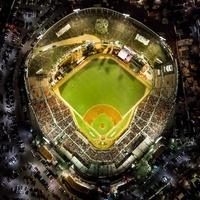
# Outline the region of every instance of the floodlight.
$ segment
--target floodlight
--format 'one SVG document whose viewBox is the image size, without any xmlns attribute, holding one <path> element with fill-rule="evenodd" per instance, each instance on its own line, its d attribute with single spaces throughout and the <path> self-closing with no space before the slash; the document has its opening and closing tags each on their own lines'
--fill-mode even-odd
<svg viewBox="0 0 200 200">
<path fill-rule="evenodd" d="M 131 16 L 128 14 L 123 13 L 123 15 L 126 17 L 124 18 Z"/>
<path fill-rule="evenodd" d="M 49 144 L 50 144 L 50 141 L 45 137 L 43 137 L 44 140 Z"/>
<path fill-rule="evenodd" d="M 73 12 L 78 13 L 80 10 L 80 8 L 76 9 L 74 9 Z"/>
<path fill-rule="evenodd" d="M 154 142 L 157 143 L 162 139 L 162 136 L 161 136 Z"/>
<path fill-rule="evenodd" d="M 164 41 L 166 41 L 166 39 L 161 36 L 160 35 L 160 39 Z"/>
</svg>

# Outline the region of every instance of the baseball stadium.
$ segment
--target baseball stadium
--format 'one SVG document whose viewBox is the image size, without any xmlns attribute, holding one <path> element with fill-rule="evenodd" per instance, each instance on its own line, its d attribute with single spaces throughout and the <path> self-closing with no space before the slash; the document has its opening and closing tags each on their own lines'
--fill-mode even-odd
<svg viewBox="0 0 200 200">
<path fill-rule="evenodd" d="M 164 131 L 173 112 L 177 92 L 178 74 L 176 62 L 170 49 L 164 39 L 140 22 L 124 14 L 105 8 L 95 7 L 75 11 L 58 21 L 38 37 L 32 50 L 28 55 L 26 61 L 27 70 L 25 79 L 27 92 L 29 97 L 29 105 L 34 132 L 37 133 L 38 146 L 45 146 L 47 159 L 52 163 L 61 164 L 64 170 L 66 164 L 72 165 L 76 173 L 88 180 L 94 180 L 118 176 L 130 168 L 134 164 L 138 162 Z"/>
</svg>

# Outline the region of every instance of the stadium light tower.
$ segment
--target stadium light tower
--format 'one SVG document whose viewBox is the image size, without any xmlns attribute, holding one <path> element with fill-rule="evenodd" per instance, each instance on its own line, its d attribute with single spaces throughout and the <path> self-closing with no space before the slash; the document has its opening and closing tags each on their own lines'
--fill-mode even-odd
<svg viewBox="0 0 200 200">
<path fill-rule="evenodd" d="M 166 39 L 161 36 L 160 37 L 160 38 L 162 41 L 166 41 Z"/>
<path fill-rule="evenodd" d="M 73 12 L 78 13 L 80 10 L 80 8 L 76 9 L 74 9 Z"/>
<path fill-rule="evenodd" d="M 126 17 L 124 18 L 131 16 L 128 14 L 123 13 L 123 15 Z"/>
</svg>

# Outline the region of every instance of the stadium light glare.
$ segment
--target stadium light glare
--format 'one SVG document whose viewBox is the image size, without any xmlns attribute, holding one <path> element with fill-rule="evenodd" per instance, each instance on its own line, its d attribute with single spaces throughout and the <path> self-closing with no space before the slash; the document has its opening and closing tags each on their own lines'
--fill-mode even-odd
<svg viewBox="0 0 200 200">
<path fill-rule="evenodd" d="M 135 166 L 134 162 L 133 164 L 132 162 L 131 168 L 134 168 Z"/>
<path fill-rule="evenodd" d="M 155 142 L 156 145 L 162 138 L 162 136 L 160 136 Z"/>
<path fill-rule="evenodd" d="M 78 13 L 80 10 L 80 8 L 76 9 L 74 9 L 73 12 Z"/>
<path fill-rule="evenodd" d="M 125 18 L 131 16 L 128 14 L 123 13 L 123 16 L 125 16 Z"/>
<path fill-rule="evenodd" d="M 37 74 L 41 74 L 43 72 L 43 68 L 39 69 L 36 73 Z"/>
<path fill-rule="evenodd" d="M 49 144 L 50 144 L 50 141 L 45 137 L 43 137 L 44 140 Z"/>
<path fill-rule="evenodd" d="M 162 41 L 166 41 L 166 39 L 161 36 L 160 37 L 160 38 Z"/>
</svg>

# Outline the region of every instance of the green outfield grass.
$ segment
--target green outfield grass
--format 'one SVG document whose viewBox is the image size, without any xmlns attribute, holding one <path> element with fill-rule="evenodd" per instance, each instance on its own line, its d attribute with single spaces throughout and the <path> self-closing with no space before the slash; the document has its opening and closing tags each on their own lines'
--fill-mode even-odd
<svg viewBox="0 0 200 200">
<path fill-rule="evenodd" d="M 119 137 L 122 132 L 128 125 L 134 105 L 145 95 L 146 86 L 142 83 L 139 80 L 129 73 L 114 60 L 110 58 L 98 59 L 94 59 L 89 62 L 61 85 L 60 84 L 59 91 L 61 96 L 72 108 L 74 117 L 77 125 L 80 129 L 81 132 L 83 132 L 90 142 L 94 144 L 97 148 L 104 149 L 112 145 L 115 139 Z M 107 105 L 112 107 L 118 111 L 123 118 L 115 125 L 113 119 L 116 115 L 107 116 L 103 111 L 99 110 L 93 111 L 97 114 L 92 116 L 91 124 L 83 119 L 88 110 L 98 105 Z"/>
<path fill-rule="evenodd" d="M 82 116 L 93 106 L 100 104 L 106 104 L 112 106 L 119 111 L 122 116 L 129 110 L 143 97 L 146 87 L 139 81 L 117 64 L 114 60 L 105 58 L 106 59 L 95 59 L 90 62 L 63 84 L 59 88 L 60 94 L 63 98 L 66 101 Z"/>
</svg>

